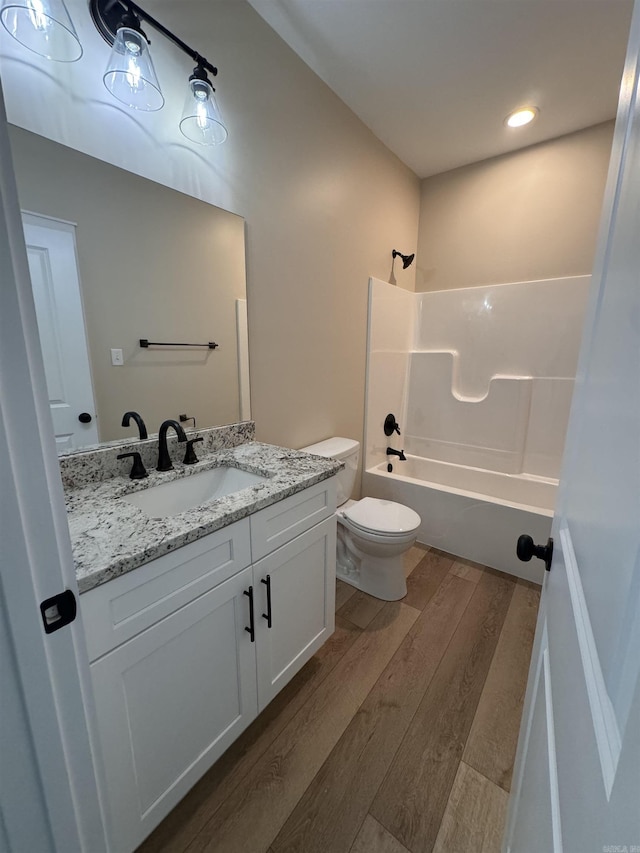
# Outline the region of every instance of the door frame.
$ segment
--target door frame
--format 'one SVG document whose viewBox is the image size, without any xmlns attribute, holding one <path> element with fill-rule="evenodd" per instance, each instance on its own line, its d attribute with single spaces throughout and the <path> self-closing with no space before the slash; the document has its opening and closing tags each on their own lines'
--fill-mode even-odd
<svg viewBox="0 0 640 853">
<path fill-rule="evenodd" d="M 90 731 L 94 725 L 88 661 L 81 618 L 52 635 L 45 635 L 38 603 L 68 588 L 78 597 L 78 592 L 62 487 L 46 390 L 46 384 L 9 141 L 3 95 L 0 87 L 0 271 L 3 283 L 0 294 L 0 474 L 3 485 L 1 515 L 3 556 L 0 572 L 1 606 L 6 629 L 0 650 L 12 684 L 8 705 L 22 710 L 24 726 L 3 732 L 3 747 L 13 739 L 21 746 L 32 777 L 39 785 L 41 797 L 37 803 L 26 797 L 17 776 L 1 787 L 5 842 L 21 850 L 21 838 L 27 839 L 29 823 L 38 821 L 43 828 L 42 841 L 52 850 L 101 852 L 107 850 L 98 789 L 97 768 Z"/>
</svg>

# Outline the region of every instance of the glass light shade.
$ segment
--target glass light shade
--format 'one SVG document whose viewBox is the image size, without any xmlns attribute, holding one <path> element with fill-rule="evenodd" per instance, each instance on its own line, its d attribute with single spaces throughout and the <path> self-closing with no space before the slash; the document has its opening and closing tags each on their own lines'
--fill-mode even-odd
<svg viewBox="0 0 640 853">
<path fill-rule="evenodd" d="M 165 103 L 149 52 L 145 37 L 136 30 L 126 27 L 120 27 L 117 32 L 107 69 L 103 77 L 104 85 L 116 99 L 128 106 L 143 111 L 158 111 Z"/>
<path fill-rule="evenodd" d="M 212 87 L 208 81 L 193 76 L 189 81 L 189 86 L 181 121 L 180 122 L 180 130 L 186 138 L 193 142 L 204 145 L 214 145 L 223 143 L 226 139 L 228 134 L 219 110 Z"/>
<path fill-rule="evenodd" d="M 11 36 L 28 49 L 48 59 L 64 62 L 77 61 L 82 56 L 83 50 L 72 22 L 63 0 L 3 0 L 0 9 L 0 21 Z"/>
</svg>

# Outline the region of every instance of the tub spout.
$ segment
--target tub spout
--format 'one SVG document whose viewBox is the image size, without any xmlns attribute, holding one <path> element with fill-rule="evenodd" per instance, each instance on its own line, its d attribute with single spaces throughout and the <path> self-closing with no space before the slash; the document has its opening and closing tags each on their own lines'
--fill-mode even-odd
<svg viewBox="0 0 640 853">
<path fill-rule="evenodd" d="M 392 455 L 398 457 L 400 461 L 406 461 L 406 457 L 403 450 L 397 450 L 387 446 L 386 452 L 388 456 Z"/>
</svg>

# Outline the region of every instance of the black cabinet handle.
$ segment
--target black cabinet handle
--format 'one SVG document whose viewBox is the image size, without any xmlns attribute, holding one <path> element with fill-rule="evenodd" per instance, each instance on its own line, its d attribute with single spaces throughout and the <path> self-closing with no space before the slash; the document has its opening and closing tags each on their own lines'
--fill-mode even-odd
<svg viewBox="0 0 640 853">
<path fill-rule="evenodd" d="M 249 586 L 249 589 L 244 591 L 243 594 L 249 597 L 250 613 L 250 627 L 245 627 L 245 631 L 247 631 L 250 635 L 252 644 L 255 640 L 255 632 L 254 613 L 254 609 L 253 586 Z"/>
<path fill-rule="evenodd" d="M 267 589 L 267 614 L 263 613 L 261 616 L 267 620 L 268 628 L 271 629 L 272 625 L 272 616 L 271 593 L 271 582 L 270 575 L 266 575 L 266 578 L 261 579 L 261 583 L 266 585 Z"/>
</svg>

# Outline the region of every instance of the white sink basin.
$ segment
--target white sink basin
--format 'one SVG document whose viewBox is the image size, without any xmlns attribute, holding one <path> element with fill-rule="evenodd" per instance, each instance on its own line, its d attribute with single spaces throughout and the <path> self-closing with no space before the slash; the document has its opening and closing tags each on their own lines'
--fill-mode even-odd
<svg viewBox="0 0 640 853">
<path fill-rule="evenodd" d="M 267 481 L 267 477 L 231 467 L 217 467 L 143 490 L 123 497 L 125 501 L 138 507 L 150 517 L 159 518 L 176 515 L 199 505 L 224 497 L 248 487 Z"/>
</svg>

